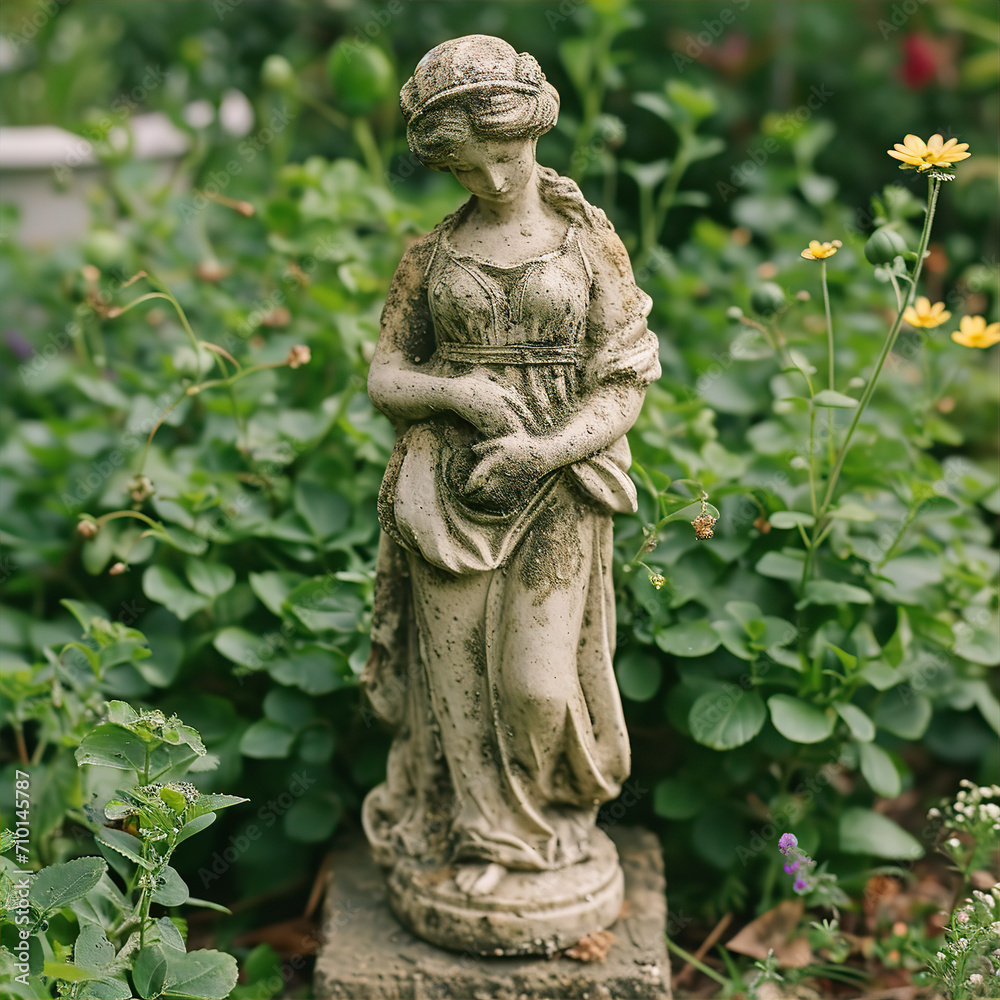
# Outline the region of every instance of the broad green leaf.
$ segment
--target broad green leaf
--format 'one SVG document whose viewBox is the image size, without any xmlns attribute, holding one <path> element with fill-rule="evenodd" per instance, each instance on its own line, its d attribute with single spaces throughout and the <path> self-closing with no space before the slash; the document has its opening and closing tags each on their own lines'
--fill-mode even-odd
<svg viewBox="0 0 1000 1000">
<path fill-rule="evenodd" d="M 249 669 L 259 669 L 266 665 L 265 658 L 271 654 L 272 647 L 259 636 L 237 626 L 231 626 L 221 630 L 214 638 L 213 645 L 220 653 L 232 662 Z"/>
<path fill-rule="evenodd" d="M 885 691 L 901 683 L 907 678 L 903 671 L 893 667 L 880 658 L 867 662 L 859 672 L 860 676 L 867 680 L 876 690 Z"/>
<path fill-rule="evenodd" d="M 104 928 L 94 923 L 87 923 L 82 926 L 74 946 L 74 964 L 89 971 L 96 972 L 111 964 L 114 960 L 116 955 L 115 948 L 108 939 Z"/>
<path fill-rule="evenodd" d="M 97 978 L 94 973 L 78 967 L 74 964 L 51 961 L 45 961 L 42 974 L 53 980 L 60 980 L 72 983 L 83 983 Z"/>
<path fill-rule="evenodd" d="M 825 389 L 815 394 L 812 398 L 813 403 L 817 406 L 832 408 L 855 408 L 858 404 L 858 400 L 844 394 L 829 389 Z"/>
<path fill-rule="evenodd" d="M 678 657 L 699 657 L 704 656 L 716 649 L 722 640 L 707 621 L 690 621 L 657 631 L 655 635 L 655 643 L 664 651 Z"/>
<path fill-rule="evenodd" d="M 73 995 L 81 1000 L 131 1000 L 133 993 L 125 978 L 124 971 L 112 971 L 77 987 Z"/>
<path fill-rule="evenodd" d="M 46 913 L 59 908 L 85 895 L 100 881 L 102 876 L 107 870 L 107 863 L 100 857 L 85 857 L 58 864 L 45 867 L 32 877 L 29 893 L 30 902 L 40 911 Z"/>
<path fill-rule="evenodd" d="M 199 810 L 210 810 L 215 811 L 244 803 L 251 800 L 243 797 L 217 793 L 201 793 L 195 803 L 195 807 Z"/>
<path fill-rule="evenodd" d="M 187 800 L 181 792 L 165 787 L 160 790 L 159 796 L 166 805 L 175 812 L 180 813 L 184 812 L 187 807 Z"/>
<path fill-rule="evenodd" d="M 212 950 L 200 950 L 178 955 L 168 953 L 167 979 L 163 989 L 163 995 L 167 997 L 195 998 L 201 1000 L 225 1000 L 236 984 L 238 970 L 236 960 L 233 956 Z"/>
<path fill-rule="evenodd" d="M 691 734 L 698 742 L 717 750 L 731 749 L 749 742 L 761 729 L 766 717 L 766 710 L 758 693 L 753 690 L 744 690 L 732 684 L 721 690 L 707 692 L 698 697 L 692 706 L 688 718 Z"/>
<path fill-rule="evenodd" d="M 913 860 L 924 856 L 924 849 L 914 837 L 889 818 L 873 811 L 858 807 L 850 807 L 841 814 L 839 825 L 840 848 L 846 853 L 872 855 L 880 858 Z"/>
<path fill-rule="evenodd" d="M 187 950 L 184 939 L 176 924 L 168 917 L 161 917 L 156 922 L 156 927 L 159 932 L 161 945 L 165 948 L 183 952 Z"/>
<path fill-rule="evenodd" d="M 860 708 L 850 703 L 836 703 L 834 708 L 848 726 L 854 738 L 859 741 L 866 743 L 874 739 L 875 733 L 875 726 L 867 714 Z"/>
<path fill-rule="evenodd" d="M 153 893 L 152 898 L 153 902 L 170 907 L 182 905 L 188 900 L 190 893 L 187 885 L 176 870 L 168 865 L 161 874 L 163 881 Z"/>
<path fill-rule="evenodd" d="M 197 556 L 205 553 L 208 548 L 208 542 L 190 530 L 180 526 L 172 525 L 161 525 L 161 529 L 156 532 L 156 536 L 161 540 L 182 552 Z"/>
<path fill-rule="evenodd" d="M 185 571 L 188 579 L 195 591 L 209 599 L 213 599 L 230 590 L 235 582 L 236 576 L 235 571 L 228 566 L 221 563 L 204 561 L 193 557 L 187 560 L 185 564 Z"/>
<path fill-rule="evenodd" d="M 861 504 L 848 502 L 832 509 L 828 512 L 828 516 L 835 519 L 856 522 L 870 522 L 875 520 L 877 516 L 875 512 Z"/>
<path fill-rule="evenodd" d="M 183 584 L 173 572 L 165 567 L 153 564 L 144 571 L 142 581 L 143 589 L 147 597 L 163 605 L 182 621 L 186 620 L 209 605 L 210 600 L 204 596 L 196 593 Z"/>
<path fill-rule="evenodd" d="M 117 725 L 103 723 L 84 738 L 75 752 L 75 757 L 78 764 L 91 764 L 125 770 L 142 771 L 145 765 L 148 744 L 137 735 Z"/>
<path fill-rule="evenodd" d="M 1000 635 L 994 618 L 991 627 L 985 628 L 963 621 L 956 622 L 953 627 L 955 639 L 954 653 L 962 659 L 988 667 L 996 666 L 1000 661 Z M 989 617 L 984 610 L 984 616 Z"/>
<path fill-rule="evenodd" d="M 658 782 L 654 791 L 653 809 L 656 814 L 665 818 L 679 820 L 692 818 L 702 810 L 706 800 L 704 789 L 693 783 L 677 778 L 669 778 Z"/>
<path fill-rule="evenodd" d="M 804 512 L 789 510 L 781 510 L 768 515 L 768 520 L 772 527 L 780 529 L 794 528 L 798 525 L 805 527 L 812 527 L 815 523 L 815 516 Z"/>
<path fill-rule="evenodd" d="M 137 993 L 145 1000 L 153 1000 L 162 993 L 166 980 L 168 968 L 167 955 L 161 944 L 155 943 L 147 945 L 138 951 L 132 963 L 132 977 Z"/>
<path fill-rule="evenodd" d="M 131 705 L 126 702 L 118 700 L 112 700 L 107 703 L 107 722 L 130 729 L 139 723 L 139 715 Z"/>
<path fill-rule="evenodd" d="M 298 687 L 308 694 L 319 695 L 341 688 L 345 684 L 339 666 L 344 664 L 344 655 L 338 651 L 322 649 L 318 647 L 306 647 L 295 652 L 288 658 L 276 660 L 267 667 L 270 675 L 281 684 Z"/>
<path fill-rule="evenodd" d="M 359 597 L 345 588 L 332 576 L 312 578 L 295 588 L 287 598 L 286 607 L 306 628 L 315 633 L 331 631 L 341 633 L 357 632 L 361 629 L 365 613 L 365 609 Z"/>
<path fill-rule="evenodd" d="M 807 583 L 804 590 L 805 597 L 796 603 L 795 607 L 798 611 L 810 605 L 839 604 L 872 604 L 874 599 L 871 593 L 863 588 L 840 582 L 821 580 L 814 580 Z"/>
<path fill-rule="evenodd" d="M 779 733 L 794 742 L 808 744 L 820 742 L 831 735 L 834 725 L 834 715 L 808 702 L 788 694 L 777 694 L 771 696 L 768 701 L 772 722 Z"/>
<path fill-rule="evenodd" d="M 351 507 L 347 499 L 336 493 L 328 486 L 306 479 L 297 479 L 293 497 L 294 507 L 318 539 L 326 540 L 344 529 L 349 522 Z"/>
<path fill-rule="evenodd" d="M 804 556 L 801 551 L 785 549 L 777 552 L 768 552 L 756 563 L 756 570 L 759 574 L 772 578 L 795 581 L 799 581 L 803 575 Z"/>
<path fill-rule="evenodd" d="M 735 656 L 747 661 L 753 661 L 759 653 L 751 648 L 746 628 L 738 622 L 729 620 L 715 620 L 710 625 L 719 637 L 723 646 Z"/>
<path fill-rule="evenodd" d="M 283 758 L 288 756 L 296 735 L 294 731 L 269 719 L 258 719 L 247 728 L 240 739 L 239 750 L 245 756 L 255 758 Z"/>
<path fill-rule="evenodd" d="M 920 739 L 924 734 L 930 722 L 932 714 L 931 702 L 926 696 L 916 693 L 909 684 L 903 684 L 888 691 L 880 697 L 874 712 L 874 720 L 879 727 L 903 739 L 914 741 Z"/>
<path fill-rule="evenodd" d="M 332 791 L 307 794 L 296 800 L 283 817 L 283 829 L 286 836 L 292 840 L 308 843 L 319 843 L 329 840 L 342 816 L 343 808 L 340 800 Z"/>
<path fill-rule="evenodd" d="M 283 605 L 291 592 L 308 578 L 302 574 L 283 571 L 268 571 L 260 573 L 249 573 L 249 583 L 254 593 L 273 615 L 283 617 Z"/>
<path fill-rule="evenodd" d="M 857 744 L 862 775 L 876 794 L 886 798 L 893 798 L 900 794 L 901 788 L 900 776 L 889 754 L 874 742 L 862 742 Z"/>
<path fill-rule="evenodd" d="M 654 696 L 659 688 L 662 678 L 662 669 L 658 659 L 651 650 L 645 653 L 635 651 L 630 651 L 617 658 L 615 669 L 620 690 L 629 699 L 639 702 L 647 701 Z"/>
</svg>

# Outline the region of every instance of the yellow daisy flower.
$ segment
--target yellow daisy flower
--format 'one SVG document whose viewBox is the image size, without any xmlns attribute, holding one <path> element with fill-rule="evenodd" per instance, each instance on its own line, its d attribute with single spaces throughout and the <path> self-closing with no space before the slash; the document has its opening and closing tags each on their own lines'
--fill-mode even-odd
<svg viewBox="0 0 1000 1000">
<path fill-rule="evenodd" d="M 985 318 L 981 316 L 964 316 L 960 322 L 960 330 L 952 332 L 951 337 L 958 344 L 971 348 L 986 349 L 1000 342 L 1000 322 L 995 322 L 987 325 Z"/>
<path fill-rule="evenodd" d="M 816 240 L 811 240 L 807 249 L 801 251 L 801 257 L 812 260 L 819 260 L 833 256 L 842 245 L 841 241 L 837 240 L 821 243 Z"/>
<path fill-rule="evenodd" d="M 930 329 L 939 326 L 950 318 L 951 313 L 945 309 L 945 302 L 937 302 L 932 305 L 927 297 L 920 296 L 904 312 L 903 318 L 910 326 Z"/>
<path fill-rule="evenodd" d="M 951 138 L 945 143 L 941 134 L 934 134 L 925 142 L 916 135 L 907 134 L 902 144 L 896 143 L 893 150 L 887 150 L 889 155 L 902 161 L 901 169 L 916 169 L 921 173 L 935 167 L 949 168 L 953 164 L 970 156 L 967 143 L 959 144 L 957 139 Z"/>
</svg>

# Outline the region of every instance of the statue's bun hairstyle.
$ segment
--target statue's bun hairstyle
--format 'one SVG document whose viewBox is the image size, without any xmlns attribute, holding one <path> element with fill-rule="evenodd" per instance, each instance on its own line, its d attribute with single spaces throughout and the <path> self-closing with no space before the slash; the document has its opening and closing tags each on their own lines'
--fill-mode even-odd
<svg viewBox="0 0 1000 1000">
<path fill-rule="evenodd" d="M 534 139 L 550 130 L 557 121 L 560 96 L 547 81 L 537 61 L 528 53 L 518 53 L 504 39 L 483 35 L 469 35 L 442 43 L 431 50 L 422 59 L 400 93 L 400 106 L 407 125 L 407 141 L 417 160 L 434 169 L 447 169 L 447 159 L 455 149 L 474 136 L 498 139 Z"/>
</svg>

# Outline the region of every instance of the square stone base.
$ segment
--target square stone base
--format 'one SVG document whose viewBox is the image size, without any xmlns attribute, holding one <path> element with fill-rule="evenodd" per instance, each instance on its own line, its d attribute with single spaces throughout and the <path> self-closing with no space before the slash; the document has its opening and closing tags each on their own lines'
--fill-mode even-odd
<svg viewBox="0 0 1000 1000">
<path fill-rule="evenodd" d="M 566 958 L 489 958 L 443 950 L 418 939 L 400 925 L 388 906 L 384 875 L 372 860 L 364 839 L 336 851 L 324 911 L 324 943 L 318 952 L 314 978 L 314 996 L 334 1000 L 536 1000 L 632 1000 L 670 1000 L 670 969 L 665 946 L 666 902 L 662 857 L 656 836 L 642 829 L 613 828 L 607 831 L 617 846 L 625 877 L 625 904 L 622 917 L 610 928 L 616 939 L 604 961 L 582 962 Z"/>
</svg>

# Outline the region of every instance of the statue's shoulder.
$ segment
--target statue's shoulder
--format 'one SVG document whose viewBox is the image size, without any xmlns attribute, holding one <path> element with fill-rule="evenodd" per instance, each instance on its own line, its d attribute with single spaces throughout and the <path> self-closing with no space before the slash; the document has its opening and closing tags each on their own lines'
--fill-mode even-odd
<svg viewBox="0 0 1000 1000">
<path fill-rule="evenodd" d="M 405 251 L 398 267 L 407 271 L 415 270 L 423 274 L 428 270 L 438 250 L 442 237 L 447 234 L 457 221 L 466 205 L 448 215 L 429 232 L 415 239 Z"/>
</svg>

